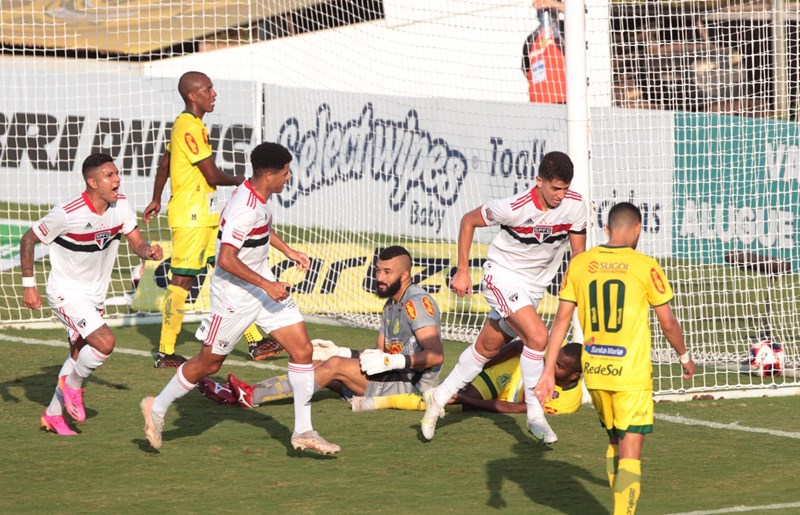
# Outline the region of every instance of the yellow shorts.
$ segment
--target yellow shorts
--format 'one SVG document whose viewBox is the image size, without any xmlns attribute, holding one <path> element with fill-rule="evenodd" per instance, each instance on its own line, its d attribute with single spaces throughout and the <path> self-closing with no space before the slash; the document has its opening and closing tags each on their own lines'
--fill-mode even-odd
<svg viewBox="0 0 800 515">
<path fill-rule="evenodd" d="M 213 265 L 215 261 L 215 246 L 218 227 L 213 226 L 209 227 L 180 227 L 172 228 L 172 252 L 170 267 L 173 274 L 189 276 L 195 276 L 206 271 L 208 263 Z"/>
<path fill-rule="evenodd" d="M 520 391 L 520 387 L 522 379 L 519 369 L 519 358 L 517 357 L 505 361 L 482 371 L 471 384 L 480 394 L 484 400 L 488 400 L 495 399 L 512 402 L 520 402 L 517 398 Z"/>
<path fill-rule="evenodd" d="M 589 389 L 590 394 L 601 423 L 610 436 L 616 435 L 623 438 L 626 432 L 646 434 L 653 432 L 654 410 L 653 395 L 652 390 L 618 391 L 596 390 Z"/>
</svg>

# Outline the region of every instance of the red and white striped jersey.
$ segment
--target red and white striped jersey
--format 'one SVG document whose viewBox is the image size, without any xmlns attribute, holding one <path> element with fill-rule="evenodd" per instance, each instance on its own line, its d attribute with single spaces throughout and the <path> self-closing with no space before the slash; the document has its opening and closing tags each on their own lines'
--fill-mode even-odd
<svg viewBox="0 0 800 515">
<path fill-rule="evenodd" d="M 492 241 L 488 251 L 488 259 L 498 266 L 524 276 L 527 280 L 527 286 L 543 289 L 547 287 L 561 264 L 563 256 L 567 249 L 568 237 L 570 233 L 585 234 L 587 222 L 587 210 L 580 194 L 569 189 L 558 208 L 543 210 L 536 195 L 537 186 L 530 190 L 510 197 L 491 200 L 482 206 L 481 211 L 484 222 L 490 226 L 499 225 L 501 229 Z"/>
<path fill-rule="evenodd" d="M 121 235 L 131 233 L 137 226 L 136 214 L 124 194 L 101 215 L 96 210 L 85 192 L 52 208 L 46 216 L 33 225 L 32 230 L 41 242 L 50 246 L 50 256 L 51 268 L 46 288 L 51 307 L 59 307 L 66 299 L 87 298 L 97 305 L 102 306 L 108 291 L 111 275 L 117 256 Z"/>
<path fill-rule="evenodd" d="M 222 245 L 230 245 L 239 249 L 238 258 L 252 270 L 273 282 L 274 278 L 270 270 L 268 260 L 272 216 L 271 200 L 266 200 L 254 191 L 249 181 L 245 181 L 242 185 L 236 188 L 221 214 L 220 225 L 216 245 L 216 252 L 219 257 Z M 260 288 L 231 274 L 217 265 L 213 275 L 210 288 L 211 301 L 217 312 L 229 312 L 242 310 L 260 303 L 266 293 Z"/>
</svg>

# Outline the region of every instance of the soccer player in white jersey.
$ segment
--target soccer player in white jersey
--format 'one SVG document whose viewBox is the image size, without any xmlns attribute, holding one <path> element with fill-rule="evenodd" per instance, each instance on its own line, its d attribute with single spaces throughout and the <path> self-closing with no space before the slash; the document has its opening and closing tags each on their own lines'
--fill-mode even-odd
<svg viewBox="0 0 800 515">
<path fill-rule="evenodd" d="M 83 402 L 84 380 L 108 359 L 115 346 L 115 337 L 103 320 L 103 308 L 118 250 L 121 234 L 125 235 L 131 249 L 142 259 L 160 260 L 164 256 L 160 246 L 146 243 L 137 227 L 136 214 L 125 196 L 119 193 L 120 179 L 118 169 L 109 155 L 97 153 L 87 157 L 81 166 L 86 188 L 83 193 L 57 205 L 21 237 L 20 248 L 24 305 L 31 309 L 40 309 L 43 303 L 34 278 L 34 248 L 37 243 L 49 244 L 51 268 L 46 288 L 49 303 L 55 314 L 66 327 L 71 353 L 60 369 L 55 394 L 41 418 L 41 427 L 61 435 L 76 435 L 64 416 L 65 410 L 75 422 L 83 422 L 86 416 Z"/>
<path fill-rule="evenodd" d="M 562 261 L 568 241 L 573 256 L 585 251 L 586 237 L 587 209 L 580 195 L 569 189 L 575 170 L 570 158 L 562 152 L 549 152 L 541 160 L 534 188 L 510 197 L 492 200 L 464 215 L 461 220 L 458 242 L 457 270 L 451 281 L 451 287 L 458 296 L 473 295 L 469 269 L 469 255 L 475 228 L 499 225 L 501 230 L 492 241 L 483 270 L 482 292 L 491 310 L 475 342 L 463 352 L 453 370 L 439 386 L 425 393 L 426 412 L 421 421 L 422 435 L 429 440 L 433 438 L 437 421 L 444 415 L 444 407 L 450 398 L 473 380 L 482 370 L 487 361 L 495 356 L 501 347 L 518 335 L 525 345 L 519 360 L 525 389 L 528 429 L 536 440 L 544 444 L 556 443 L 557 437 L 548 424 L 541 405 L 534 394 L 534 389 L 543 370 L 543 358 L 548 336 L 547 328 L 536 309 Z"/>
<path fill-rule="evenodd" d="M 291 155 L 287 149 L 277 143 L 262 143 L 252 150 L 251 159 L 253 175 L 234 191 L 222 214 L 216 249 L 218 265 L 211 282 L 211 318 L 201 351 L 177 369 L 176 374 L 157 397 L 145 397 L 141 403 L 145 424 L 145 434 L 152 447 L 161 448 L 164 417 L 171 403 L 195 388 L 200 380 L 217 372 L 248 326 L 253 323 L 268 333 L 284 347 L 289 354 L 288 377 L 294 392 L 295 423 L 291 442 L 294 449 L 311 449 L 324 454 L 337 453 L 341 447 L 325 440 L 312 428 L 310 403 L 314 388 L 314 369 L 312 363 L 312 347 L 302 315 L 289 293 L 290 284 L 276 280 L 269 267 L 268 254 L 270 245 L 297 263 L 300 270 L 307 270 L 310 264 L 309 256 L 291 248 L 273 232 L 272 195 L 280 193 L 291 178 L 290 169 Z"/>
</svg>

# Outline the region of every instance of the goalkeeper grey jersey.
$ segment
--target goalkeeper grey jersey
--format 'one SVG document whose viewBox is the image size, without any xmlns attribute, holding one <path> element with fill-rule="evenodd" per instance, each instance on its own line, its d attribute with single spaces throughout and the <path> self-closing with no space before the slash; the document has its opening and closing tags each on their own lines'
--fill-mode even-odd
<svg viewBox="0 0 800 515">
<path fill-rule="evenodd" d="M 434 299 L 420 286 L 413 284 L 407 288 L 399 302 L 389 298 L 384 306 L 381 328 L 385 344 L 385 353 L 394 354 L 413 355 L 424 350 L 417 342 L 414 331 L 421 328 L 435 325 L 441 333 L 440 311 Z M 421 371 L 409 369 L 397 371 L 406 376 L 405 380 L 411 383 L 417 390 L 422 391 L 434 386 L 441 369 L 441 365 Z"/>
</svg>

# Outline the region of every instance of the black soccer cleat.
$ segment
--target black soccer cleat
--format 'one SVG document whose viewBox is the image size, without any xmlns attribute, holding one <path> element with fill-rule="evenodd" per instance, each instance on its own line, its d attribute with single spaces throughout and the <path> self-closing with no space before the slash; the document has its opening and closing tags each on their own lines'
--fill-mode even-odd
<svg viewBox="0 0 800 515">
<path fill-rule="evenodd" d="M 177 368 L 188 360 L 182 356 L 175 354 L 166 354 L 159 351 L 156 355 L 154 362 L 154 367 L 162 369 L 165 368 Z"/>
<path fill-rule="evenodd" d="M 260 342 L 249 343 L 249 353 L 252 359 L 257 361 L 262 360 L 275 355 L 285 350 L 276 340 L 268 336 L 259 341 Z"/>
</svg>

